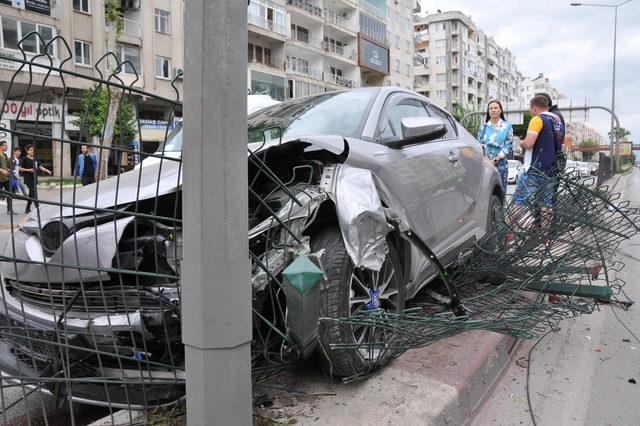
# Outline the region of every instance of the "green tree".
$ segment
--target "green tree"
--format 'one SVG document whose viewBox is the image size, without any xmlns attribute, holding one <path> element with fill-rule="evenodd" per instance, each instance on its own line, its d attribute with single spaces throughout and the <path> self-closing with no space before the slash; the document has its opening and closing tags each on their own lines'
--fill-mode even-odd
<svg viewBox="0 0 640 426">
<path fill-rule="evenodd" d="M 523 116 L 523 124 L 519 125 L 513 125 L 513 129 L 514 135 L 519 137 L 519 138 L 523 140 L 525 139 L 529 123 L 532 117 L 531 116 L 530 112 L 526 111 Z"/>
<path fill-rule="evenodd" d="M 584 139 L 577 145 L 584 150 L 581 151 L 583 161 L 587 161 L 588 162 L 592 161 L 592 160 L 595 155 L 597 151 L 597 147 L 598 143 L 591 139 Z"/>
<path fill-rule="evenodd" d="M 110 108 L 113 108 L 115 101 L 110 95 L 110 91 L 104 87 L 84 90 L 83 95 L 81 111 L 78 119 L 71 122 L 80 127 L 83 134 L 87 139 L 97 135 L 102 141 L 102 145 L 106 148 L 102 156 L 103 160 L 100 166 L 101 170 L 99 174 L 101 178 L 105 178 L 109 152 L 108 148 L 112 146 L 123 146 L 134 138 L 136 131 L 135 115 L 133 106 L 126 96 L 120 96 L 116 105 L 117 111 L 114 115 L 114 125 L 110 124 L 108 117 Z"/>
<path fill-rule="evenodd" d="M 625 138 L 631 134 L 631 132 L 622 127 L 619 128 L 619 129 L 619 137 L 621 141 L 627 139 Z M 609 131 L 608 134 L 609 139 L 612 140 L 613 140 L 613 135 L 615 134 L 611 131 Z"/>
<path fill-rule="evenodd" d="M 453 115 L 460 124 L 475 137 L 477 135 L 481 122 L 481 118 L 477 115 L 473 115 L 469 117 L 463 122 L 462 120 L 465 116 L 470 111 L 466 109 L 461 105 L 457 105 L 453 114 Z"/>
</svg>

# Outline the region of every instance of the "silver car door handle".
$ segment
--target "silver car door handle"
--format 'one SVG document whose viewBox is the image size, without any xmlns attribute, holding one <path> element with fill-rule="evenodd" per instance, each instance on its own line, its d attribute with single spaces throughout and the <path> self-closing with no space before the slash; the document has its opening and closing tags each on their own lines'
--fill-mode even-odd
<svg viewBox="0 0 640 426">
<path fill-rule="evenodd" d="M 457 163 L 455 162 L 459 161 L 459 157 L 452 152 L 450 152 L 448 157 L 448 161 L 452 163 Z"/>
</svg>

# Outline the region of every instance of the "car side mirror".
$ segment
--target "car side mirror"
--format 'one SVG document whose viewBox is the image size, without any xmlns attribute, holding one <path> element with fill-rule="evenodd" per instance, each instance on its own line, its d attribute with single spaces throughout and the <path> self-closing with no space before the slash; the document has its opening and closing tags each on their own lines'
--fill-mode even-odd
<svg viewBox="0 0 640 426">
<path fill-rule="evenodd" d="M 426 142 L 437 139 L 445 135 L 447 132 L 446 124 L 443 120 L 437 117 L 406 117 L 401 119 L 402 139 L 398 139 L 393 141 L 389 141 L 388 144 L 391 148 L 400 148 L 406 145 L 422 142 Z"/>
</svg>

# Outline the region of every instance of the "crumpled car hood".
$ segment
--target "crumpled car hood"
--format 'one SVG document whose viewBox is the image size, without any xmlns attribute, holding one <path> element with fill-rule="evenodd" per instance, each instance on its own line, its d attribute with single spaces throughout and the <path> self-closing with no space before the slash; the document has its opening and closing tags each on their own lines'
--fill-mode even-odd
<svg viewBox="0 0 640 426">
<path fill-rule="evenodd" d="M 40 219 L 44 222 L 54 218 L 92 213 L 96 209 L 109 209 L 119 205 L 123 205 L 156 197 L 174 192 L 179 189 L 182 184 L 182 176 L 181 163 L 170 159 L 166 159 L 161 162 L 148 164 L 143 167 L 121 174 L 119 178 L 115 177 L 85 187 L 79 186 L 74 190 L 63 194 L 62 204 L 76 205 L 76 207 L 63 207 L 61 215 L 60 207 L 41 204 L 40 213 Z M 277 145 L 288 143 L 307 143 L 338 155 L 343 153 L 346 148 L 346 143 L 343 137 L 335 135 L 320 135 L 270 141 L 266 143 L 252 143 L 247 146 L 255 153 L 261 152 Z M 34 213 L 33 218 L 38 218 Z"/>
<path fill-rule="evenodd" d="M 73 191 L 69 191 L 63 194 L 62 199 L 63 204 L 75 205 L 77 207 L 62 207 L 62 214 L 59 206 L 40 204 L 40 219 L 44 221 L 54 218 L 92 213 L 96 209 L 108 209 L 113 207 L 160 196 L 177 191 L 182 183 L 181 162 L 170 160 L 165 160 L 160 163 L 147 165 L 139 169 L 126 172 L 117 177 L 110 178 L 84 187 L 79 186 Z M 36 212 L 31 218 L 37 218 Z"/>
</svg>

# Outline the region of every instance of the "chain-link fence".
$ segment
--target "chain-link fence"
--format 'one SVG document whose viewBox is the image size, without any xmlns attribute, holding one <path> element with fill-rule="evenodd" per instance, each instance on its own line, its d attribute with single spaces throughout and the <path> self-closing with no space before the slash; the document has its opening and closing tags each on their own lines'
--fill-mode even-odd
<svg viewBox="0 0 640 426">
<path fill-rule="evenodd" d="M 64 54 L 58 66 L 47 53 L 14 59 L 17 68 L 4 93 L 18 106 L 5 132 L 26 151 L 10 163 L 14 170 L 2 192 L 10 209 L 33 208 L 25 217 L 9 216 L 9 233 L 0 256 L 0 345 L 2 423 L 86 423 L 95 417 L 114 416 L 118 409 L 148 411 L 162 406 L 180 414 L 185 391 L 185 363 L 182 337 L 181 268 L 183 238 L 182 195 L 182 125 L 170 125 L 181 106 L 177 80 L 173 82 L 175 98 L 169 99 L 139 90 L 134 66 L 109 53 L 96 62 L 96 78 L 65 69 L 73 57 L 66 41 L 59 37 L 47 42 L 34 32 L 45 53 L 54 42 Z M 402 223 L 399 214 L 381 201 L 373 172 L 344 165 L 350 150 L 343 138 L 283 141 L 280 124 L 252 126 L 251 116 L 248 125 L 248 213 L 253 315 L 252 372 L 256 382 L 301 361 L 319 358 L 329 376 L 361 378 L 409 348 L 471 329 L 492 330 L 528 338 L 542 325 L 554 326 L 558 319 L 590 310 L 594 304 L 578 298 L 605 299 L 622 290 L 622 282 L 610 274 L 623 265 L 610 259 L 619 242 L 638 231 L 637 210 L 571 173 L 530 187 L 520 203 L 493 210 L 494 227 L 451 266 L 441 264 L 431 249 Z M 64 107 L 61 137 L 43 133 L 45 96 L 49 86 L 58 87 L 61 105 L 68 104 L 68 80 L 83 81 L 88 89 L 80 99 L 73 132 L 65 131 Z M 144 152 L 129 143 L 135 134 L 145 139 L 139 116 L 143 98 L 162 108 L 168 119 L 156 152 Z M 406 301 L 404 269 L 413 253 L 433 280 L 414 301 Z M 57 178 L 56 190 L 38 190 L 48 169 L 43 163 L 41 139 L 55 147 L 52 164 L 60 177 L 75 157 L 73 182 Z M 33 108 L 35 119 L 24 126 L 25 108 Z M 355 209 L 342 216 L 335 206 L 341 202 Z M 529 295 L 530 291 L 554 294 L 554 301 Z M 86 410 L 87 404 L 104 408 Z M 8 119 L 4 106 L 0 118 Z"/>
</svg>

